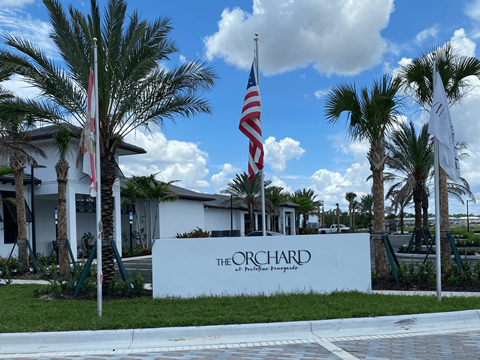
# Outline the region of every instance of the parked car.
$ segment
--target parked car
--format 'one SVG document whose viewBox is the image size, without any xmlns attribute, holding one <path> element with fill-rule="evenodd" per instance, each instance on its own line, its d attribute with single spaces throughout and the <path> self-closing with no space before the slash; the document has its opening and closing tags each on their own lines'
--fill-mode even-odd
<svg viewBox="0 0 480 360">
<path fill-rule="evenodd" d="M 333 224 L 328 228 L 322 228 L 318 229 L 318 233 L 323 234 L 331 233 L 335 233 L 338 232 L 338 226 L 337 224 Z M 342 224 L 340 224 L 340 232 L 342 233 L 346 232 L 350 232 L 350 228 Z"/>
<path fill-rule="evenodd" d="M 253 231 L 247 234 L 246 236 L 263 236 L 263 231 L 259 230 L 261 231 Z M 272 231 L 266 231 L 266 236 L 285 236 L 284 234 Z"/>
</svg>

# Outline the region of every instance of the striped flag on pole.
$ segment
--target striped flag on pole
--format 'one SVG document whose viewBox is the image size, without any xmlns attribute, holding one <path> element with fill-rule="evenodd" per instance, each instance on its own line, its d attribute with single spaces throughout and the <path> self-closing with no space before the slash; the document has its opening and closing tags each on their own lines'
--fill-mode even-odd
<svg viewBox="0 0 480 360">
<path fill-rule="evenodd" d="M 94 93 L 94 83 L 92 71 L 90 69 L 88 88 L 88 96 L 87 113 L 83 138 L 83 172 L 89 175 L 90 179 L 89 186 L 89 192 L 92 197 L 96 196 L 97 185 L 95 167 L 95 99 L 93 95 Z"/>
<path fill-rule="evenodd" d="M 254 60 L 251 69 L 242 111 L 239 128 L 242 133 L 249 138 L 249 148 L 248 169 L 249 181 L 252 181 L 254 174 L 263 169 L 264 163 L 264 155 L 262 139 L 262 133 L 260 115 L 261 117 L 261 105 L 260 94 L 257 77 L 256 78 L 255 58 Z"/>
</svg>

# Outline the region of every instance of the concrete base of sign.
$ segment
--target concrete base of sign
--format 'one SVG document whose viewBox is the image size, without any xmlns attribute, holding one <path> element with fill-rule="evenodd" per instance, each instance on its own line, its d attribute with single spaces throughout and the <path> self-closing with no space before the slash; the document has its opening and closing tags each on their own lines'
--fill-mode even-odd
<svg viewBox="0 0 480 360">
<path fill-rule="evenodd" d="M 371 292 L 370 253 L 369 234 L 328 234 L 320 235 L 225 238 L 179 239 L 156 239 L 152 254 L 153 297 L 179 297 L 186 298 L 206 296 L 269 295 L 280 293 L 330 293 L 334 291 L 354 291 Z"/>
</svg>

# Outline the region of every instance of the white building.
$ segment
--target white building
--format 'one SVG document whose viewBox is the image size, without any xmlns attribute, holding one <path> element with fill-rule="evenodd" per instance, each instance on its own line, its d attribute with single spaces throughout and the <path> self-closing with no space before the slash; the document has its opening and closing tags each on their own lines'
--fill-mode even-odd
<svg viewBox="0 0 480 360">
<path fill-rule="evenodd" d="M 155 218 L 156 207 L 154 203 L 148 203 L 145 210 L 144 204 L 137 201 L 135 208 L 138 212 L 139 224 L 140 228 L 147 228 L 150 235 L 155 227 L 155 238 L 173 238 L 179 233 L 189 232 L 197 228 L 211 232 L 212 236 L 225 236 L 233 226 L 234 235 L 244 236 L 249 221 L 246 207 L 234 206 L 232 210 L 226 202 L 231 198 L 227 195 L 211 195 L 199 193 L 171 185 L 171 189 L 179 196 L 177 201 L 160 204 L 158 214 Z M 47 255 L 51 253 L 56 236 L 55 213 L 58 189 L 56 174 L 54 167 L 58 160 L 58 153 L 53 142 L 53 134 L 59 129 L 56 124 L 31 131 L 31 141 L 44 151 L 48 158 L 34 157 L 39 164 L 46 167 L 34 169 L 33 191 L 35 210 L 31 211 L 32 188 L 31 167 L 27 165 L 24 184 L 27 218 L 27 237 L 32 243 L 32 214 L 35 218 L 36 251 Z M 89 196 L 88 187 L 89 177 L 82 172 L 82 163 L 77 170 L 75 163 L 81 129 L 70 125 L 64 125 L 72 132 L 71 147 L 67 159 L 70 164 L 67 186 L 67 234 L 74 256 L 77 257 L 77 249 L 85 247 L 81 240 L 84 233 L 96 233 L 95 199 Z M 0 214 L 3 225 L 0 231 L 0 256 L 7 257 L 10 253 L 17 235 L 16 209 L 4 201 L 0 209 Z M 114 208 L 114 238 L 120 253 L 122 248 L 122 233 L 127 235 L 123 240 L 123 246 L 129 245 L 129 208 L 122 208 L 120 194 L 121 181 L 117 180 L 113 186 Z M 278 224 L 280 231 L 286 234 L 295 234 L 294 210 L 298 205 L 286 202 L 279 208 L 279 215 L 273 218 Z M 0 197 L 15 197 L 15 188 L 13 182 L 13 174 L 0 179 Z M 122 142 L 117 149 L 116 154 L 117 164 L 119 157 L 145 153 L 144 149 Z M 254 229 L 262 229 L 262 223 L 260 209 L 256 209 Z M 271 215 L 267 213 L 267 229 L 270 229 Z M 123 176 L 118 167 L 118 179 L 127 180 Z M 18 253 L 15 247 L 14 256 Z"/>
</svg>

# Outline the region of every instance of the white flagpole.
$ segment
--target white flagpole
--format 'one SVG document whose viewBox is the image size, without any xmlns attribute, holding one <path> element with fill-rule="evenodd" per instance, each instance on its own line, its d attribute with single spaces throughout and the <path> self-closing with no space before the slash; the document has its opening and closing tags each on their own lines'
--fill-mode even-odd
<svg viewBox="0 0 480 360">
<path fill-rule="evenodd" d="M 442 294 L 441 293 L 441 269 L 440 236 L 440 214 L 439 183 L 439 143 L 437 137 L 434 137 L 434 176 L 435 198 L 435 233 L 436 255 L 436 275 L 437 297 L 437 301 L 441 301 Z M 436 54 L 434 51 L 433 56 L 433 74 L 432 78 L 433 82 L 433 89 L 435 89 L 436 77 Z"/>
<path fill-rule="evenodd" d="M 262 167 L 261 174 L 261 196 L 262 218 L 262 235 L 266 237 L 266 228 L 267 224 L 265 214 L 265 202 L 264 179 L 264 174 L 263 169 Z M 259 65 L 258 42 L 258 32 L 254 35 L 256 36 L 254 40 L 255 42 L 255 53 L 256 67 L 257 85 L 260 89 L 259 69 Z M 261 120 L 262 122 L 262 143 L 263 141 L 263 120 Z"/>
<path fill-rule="evenodd" d="M 101 194 L 100 151 L 99 117 L 98 100 L 98 74 L 97 51 L 97 39 L 93 37 L 94 61 L 94 81 L 95 115 L 95 157 L 96 161 L 95 172 L 96 172 L 95 176 L 97 185 L 96 208 L 96 220 L 97 242 L 97 315 L 102 316 L 102 272 L 102 242 L 101 209 Z"/>
</svg>

